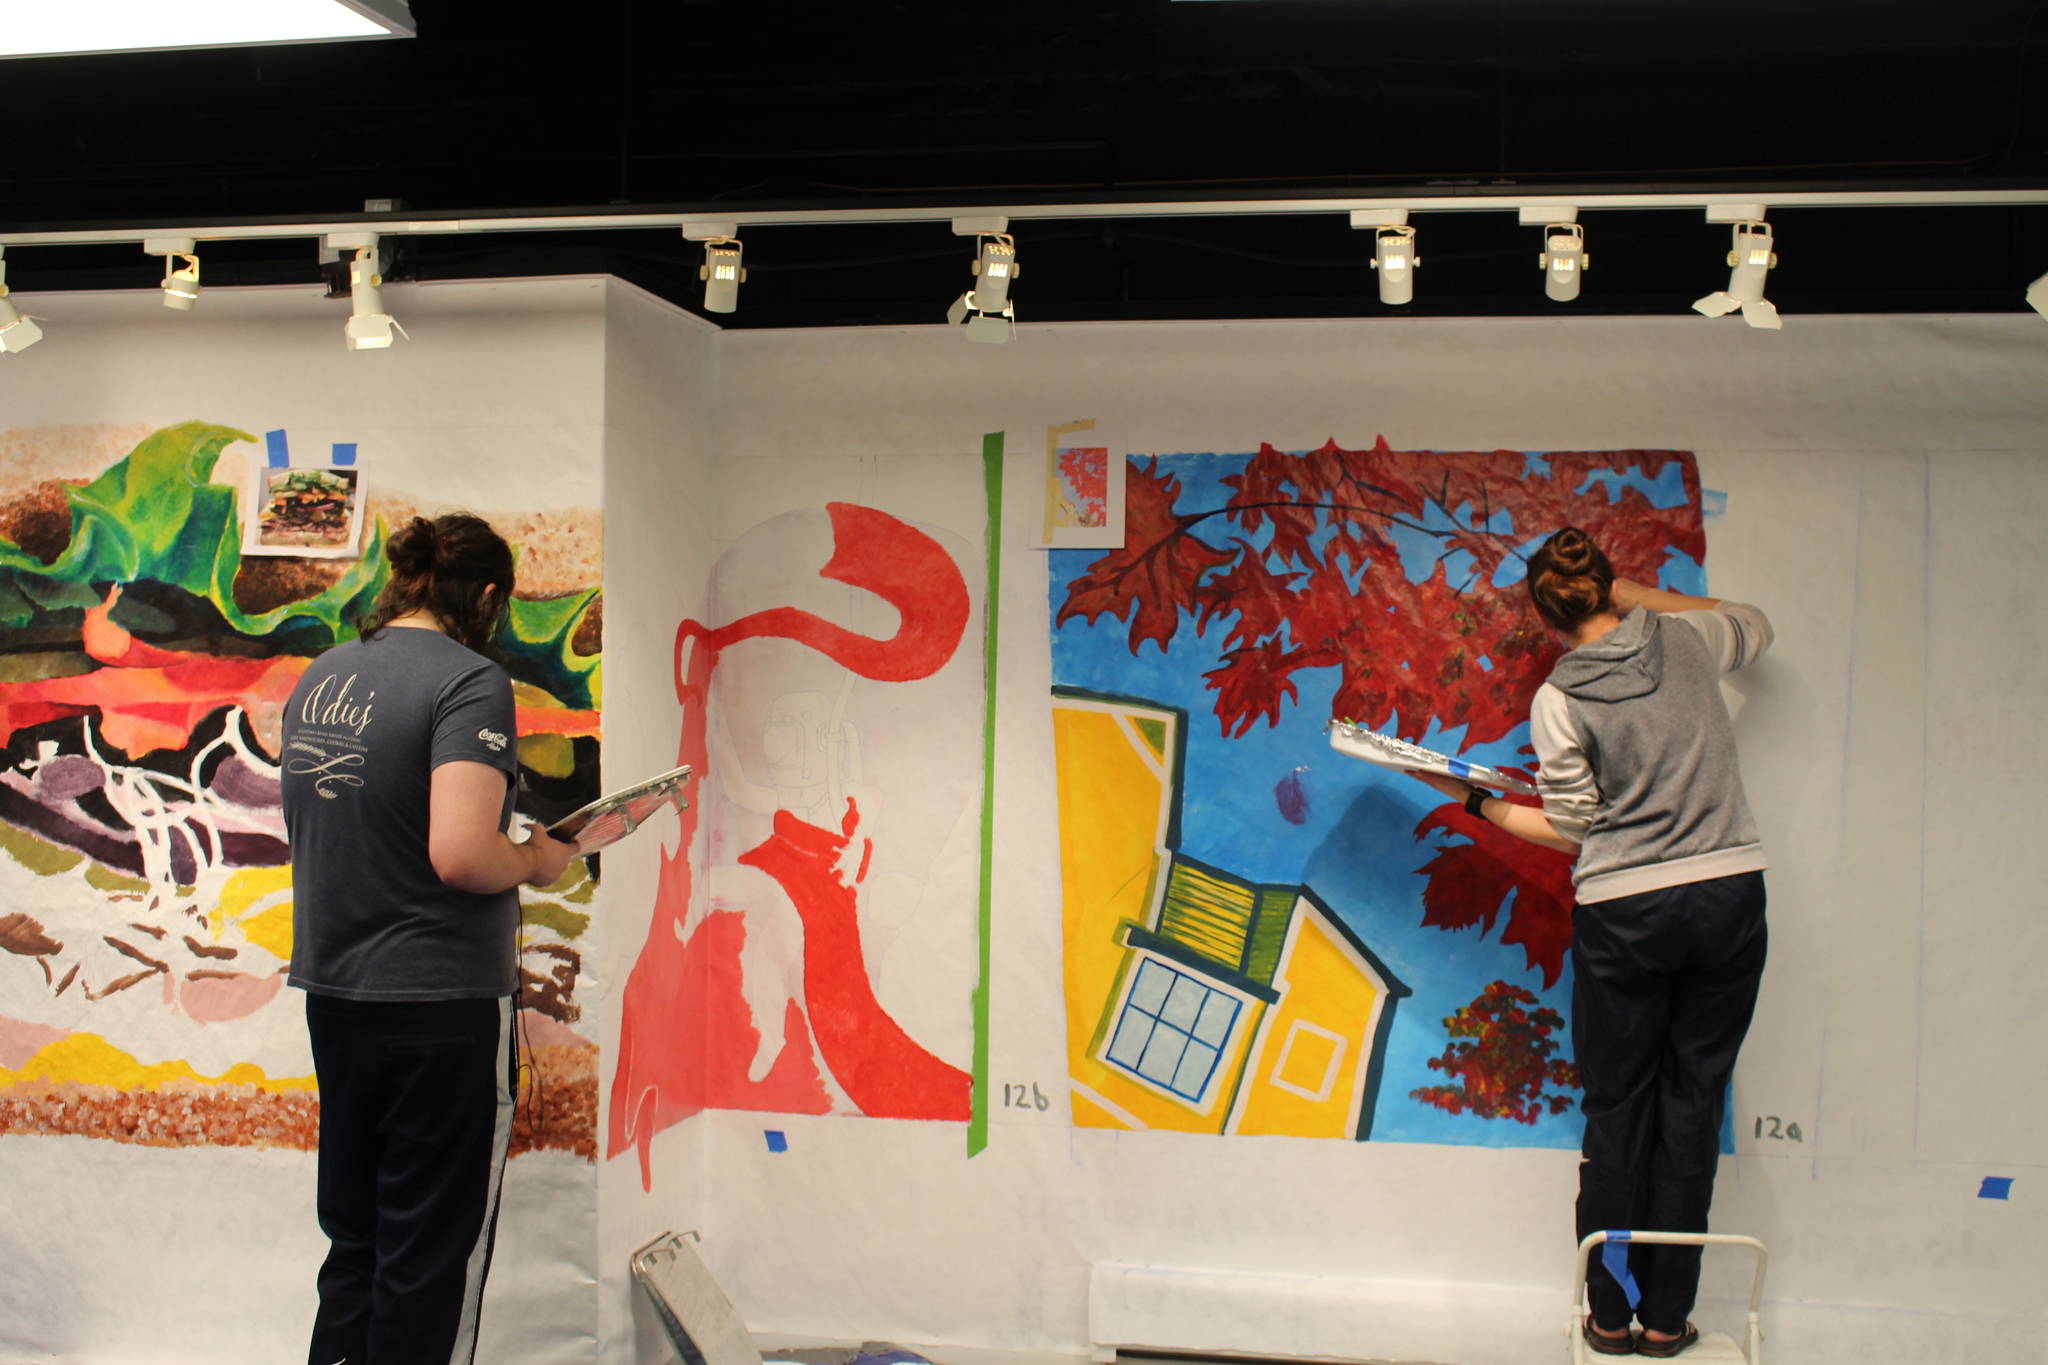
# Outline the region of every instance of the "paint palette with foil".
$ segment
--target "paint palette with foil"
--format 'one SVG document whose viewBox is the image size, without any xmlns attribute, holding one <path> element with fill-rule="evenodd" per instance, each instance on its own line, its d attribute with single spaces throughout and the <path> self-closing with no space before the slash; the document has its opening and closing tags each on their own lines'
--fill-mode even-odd
<svg viewBox="0 0 2048 1365">
<path fill-rule="evenodd" d="M 605 796 L 548 825 L 547 834 L 557 839 L 576 842 L 580 852 L 585 854 L 601 850 L 633 833 L 643 822 L 667 806 L 685 810 L 687 803 L 682 793 L 692 774 L 692 768 L 687 764 Z"/>
<path fill-rule="evenodd" d="M 1537 795 L 1537 789 L 1531 783 L 1488 765 L 1469 762 L 1342 720 L 1331 720 L 1326 727 L 1330 745 L 1337 752 L 1383 767 L 1441 774 L 1486 787 L 1526 795 Z"/>
</svg>

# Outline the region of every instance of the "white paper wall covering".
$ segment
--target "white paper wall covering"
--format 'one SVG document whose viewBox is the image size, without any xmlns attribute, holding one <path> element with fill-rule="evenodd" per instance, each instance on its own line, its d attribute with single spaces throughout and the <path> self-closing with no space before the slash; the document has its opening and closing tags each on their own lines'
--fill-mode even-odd
<svg viewBox="0 0 2048 1365">
<path fill-rule="evenodd" d="M 726 336 L 724 469 L 748 462 L 966 448 L 962 434 L 1001 427 L 1035 449 L 1047 424 L 1093 415 L 1139 453 L 1363 448 L 1382 434 L 1399 450 L 1682 450 L 1696 454 L 1706 517 L 1708 591 L 1764 604 L 1779 630 L 1773 655 L 1729 685 L 1752 800 L 1771 856 L 1772 956 L 1754 1032 L 1737 1076 L 1714 1225 L 1761 1236 L 1773 1249 L 1764 1331 L 1814 1365 L 1969 1358 L 2018 1348 L 2044 1322 L 2026 1206 L 2048 1155 L 2048 1095 L 2023 1080 L 2042 1052 L 2029 981 L 2048 963 L 2048 923 L 2032 912 L 2041 841 L 2016 827 L 2040 734 L 2037 587 L 2048 571 L 2038 515 L 2048 461 L 2047 332 L 2018 318 L 1806 318 L 1763 343 L 1670 319 L 1027 327 L 998 360 L 927 329 Z M 1436 1144 L 1208 1138 L 1145 1132 L 1039 1134 L 1042 1117 L 996 1113 L 990 1153 L 891 1199 L 851 1173 L 874 1140 L 818 1133 L 804 1162 L 754 1158 L 732 1204 L 772 1227 L 814 1208 L 845 1209 L 868 1244 L 921 1247 L 993 1218 L 977 1252 L 942 1267 L 945 1301 L 978 1305 L 990 1331 L 970 1344 L 1083 1351 L 1103 1341 L 1437 1360 L 1538 1359 L 1560 1350 L 1575 1153 Z M 993 1081 L 1028 1084 L 1059 1073 L 1060 1000 L 1043 565 L 1014 523 L 1005 542 L 997 797 Z M 764 1328 L 845 1320 L 850 1335 L 868 1331 L 862 1307 L 887 1301 L 904 1315 L 933 1270 L 870 1257 L 859 1293 L 841 1289 L 832 1253 L 764 1242 L 736 1258 L 741 1310 Z M 1334 1300 L 1378 1305 L 1369 1285 L 1420 1284 L 1373 1318 L 1414 1329 L 1383 1348 L 1346 1333 L 1340 1308 L 1289 1308 L 1328 1327 L 1293 1336 L 1269 1300 L 1225 1287 L 1246 1277 L 1350 1281 Z M 1200 1268 L 1199 1289 L 1128 1315 L 1096 1287 L 1079 1317 L 1066 1304 L 1087 1264 Z M 1748 1275 L 1709 1260 L 1698 1315 L 1718 1331 L 1738 1325 Z M 1039 481 L 1011 469 L 1012 501 L 1028 504 Z M 1461 1335 L 1474 1314 L 1500 1332 Z"/>
<path fill-rule="evenodd" d="M 512 505 L 526 488 L 583 505 L 607 505 L 609 592 L 608 777 L 674 762 L 674 625 L 704 611 L 714 563 L 748 531 L 792 510 L 846 498 L 955 532 L 971 553 L 979 436 L 1094 415 L 1135 450 L 1229 452 L 1389 440 L 1404 449 L 1693 451 L 1708 491 L 1709 589 L 1766 605 L 1780 634 L 1770 659 L 1730 685 L 1752 801 L 1772 856 L 1773 961 L 1736 1090 L 1714 1221 L 1772 1246 L 1764 1321 L 1774 1359 L 1815 1365 L 2030 1359 L 2044 1329 L 2038 1225 L 2048 1093 L 2032 1082 L 2047 1044 L 2031 985 L 2048 965 L 2048 921 L 2037 913 L 2046 847 L 2028 818 L 2043 728 L 2039 586 L 2047 575 L 2048 337 L 2037 318 L 1800 318 L 1771 338 L 1659 319 L 1025 327 L 1011 348 L 964 348 L 939 328 L 719 336 L 621 286 L 574 283 L 419 290 L 417 342 L 374 357 L 347 355 L 313 297 L 222 293 L 182 320 L 146 300 L 67 298 L 69 333 L 0 366 L 1 452 L 22 479 L 89 476 L 150 432 L 191 418 L 291 427 L 294 443 L 354 440 L 427 499 Z M 680 1119 L 640 1156 L 600 1121 L 596 1169 L 549 1152 L 514 1163 L 483 1332 L 507 1364 L 667 1359 L 658 1328 L 635 1311 L 626 1256 L 665 1227 L 703 1227 L 740 1316 L 762 1331 L 1057 1355 L 1116 1345 L 1483 1365 L 1557 1358 L 1569 1254 L 1570 1150 L 1078 1131 L 1028 1102 L 991 1113 L 989 1150 L 969 1161 L 957 1125 L 727 1111 Z M 1 1137 L 0 1359 L 253 1363 L 299 1349 L 320 1252 L 306 1153 Z M 1044 564 L 1014 517 L 1004 540 L 990 1092 L 1059 1095 L 1064 1035 Z M 608 1104 L 621 987 L 646 932 L 663 849 L 655 835 L 610 856 L 585 990 Z M 877 989 L 959 1058 L 959 943 L 933 939 L 899 957 Z M 30 958 L 0 953 L 0 1016 L 26 1020 L 48 986 Z M 1725 1331 L 1747 1279 L 1709 1260 L 1698 1316 Z M 192 1063 L 233 1052 L 208 1024 Z M 1801 1138 L 1762 1136 L 1763 1117 L 1800 1122 Z M 1011 470 L 1013 510 L 1043 482 Z M 281 1012 L 266 1046 L 297 1038 Z M 36 877 L 6 860 L 15 893 Z M 17 435 L 63 428 L 55 447 Z"/>
<path fill-rule="evenodd" d="M 2048 559 L 2048 461 L 2037 451 L 1973 454 L 1933 464 L 1927 494 L 1924 780 L 1919 806 L 1923 845 L 1919 958 L 1912 1009 L 1919 1028 L 1914 1053 L 1914 1155 L 1999 1168 L 2040 1165 L 2048 1155 L 2039 1105 L 2021 1100 L 1986 1104 L 1987 1096 L 2012 1096 L 2015 1059 L 2031 1059 L 2036 1078 L 2048 1071 L 2048 1013 L 2037 1007 L 2048 956 L 2039 939 L 2014 925 L 2015 907 L 2040 904 L 2048 873 L 2048 844 L 2030 802 L 1996 797 L 2033 788 L 2048 762 L 2048 617 L 2040 598 L 2040 568 Z"/>
<path fill-rule="evenodd" d="M 249 1362 L 303 1353 L 324 1244 L 313 1215 L 315 1100 L 299 992 L 282 987 L 291 942 L 288 861 L 274 799 L 276 709 L 297 670 L 359 612 L 346 561 L 236 560 L 238 489 L 275 455 L 295 468 L 341 461 L 342 444 L 369 475 L 369 514 L 386 522 L 465 507 L 493 519 L 521 547 L 520 587 L 554 602 L 519 604 L 522 691 L 529 770 L 561 788 L 596 779 L 596 656 L 573 642 L 600 585 L 601 284 L 588 280 L 400 291 L 418 343 L 402 353 L 350 354 L 318 289 L 220 291 L 172 327 L 140 294 L 66 296 L 64 348 L 0 375 L 0 492 L 7 514 L 3 696 L 8 817 L 0 830 L 0 1188 L 9 1192 L 0 1256 L 0 1360 Z M 551 978 L 523 1020 L 546 1091 L 522 1106 L 481 1326 L 484 1356 L 513 1363 L 589 1358 L 596 1327 L 595 1034 L 577 1013 L 577 969 L 601 900 L 581 877 L 527 901 L 526 966 Z M 189 845 L 152 864 L 136 830 L 197 830 Z M 88 808 L 77 800 L 116 785 L 163 800 Z M 33 696 L 59 686 L 83 690 L 53 706 Z"/>
<path fill-rule="evenodd" d="M 479 1324 L 477 1360 L 561 1362 L 592 1359 L 596 1351 L 598 1282 L 595 1254 L 598 1214 L 590 1162 L 568 1153 L 539 1151 L 508 1165 L 490 1276 Z"/>
<path fill-rule="evenodd" d="M 604 383 L 606 526 L 606 673 L 612 708 L 607 712 L 606 785 L 613 788 L 673 765 L 677 751 L 672 664 L 676 622 L 700 610 L 702 590 L 721 532 L 710 472 L 716 438 L 717 332 L 707 323 L 616 280 L 605 285 Z M 710 1229 L 712 1199 L 703 1124 L 684 1123 L 658 1136 L 648 1154 L 660 1181 L 648 1192 L 634 1150 L 617 1146 L 624 1131 L 614 1107 L 621 987 L 646 933 L 664 860 L 677 854 L 679 819 L 664 813 L 655 824 L 604 854 L 606 915 L 600 929 L 598 984 L 591 1004 L 605 1052 L 600 1067 L 600 1156 L 597 1178 L 600 1359 L 668 1365 L 675 1357 L 629 1274 L 631 1253 L 668 1228 Z M 684 1033 L 663 1043 L 678 1050 L 701 1047 L 697 1037 Z"/>
</svg>

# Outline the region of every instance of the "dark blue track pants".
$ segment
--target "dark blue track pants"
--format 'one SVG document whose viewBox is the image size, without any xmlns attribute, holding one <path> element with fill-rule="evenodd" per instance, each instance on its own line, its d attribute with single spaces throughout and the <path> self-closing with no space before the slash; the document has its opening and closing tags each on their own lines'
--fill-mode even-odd
<svg viewBox="0 0 2048 1365">
<path fill-rule="evenodd" d="M 1579 906 L 1574 913 L 1572 1037 L 1582 1085 L 1585 1128 L 1577 1210 L 1578 1236 L 1606 1229 L 1706 1232 L 1728 1087 L 1737 1055 L 1751 1021 L 1767 950 L 1763 875 L 1754 871 Z M 1681 1333 L 1696 1298 L 1701 1252 L 1697 1246 L 1631 1246 L 1626 1264 L 1641 1293 L 1635 1308 L 1596 1250 L 1588 1276 L 1588 1296 L 1596 1324 L 1613 1330 L 1636 1318 L 1646 1329 Z"/>
<path fill-rule="evenodd" d="M 309 1365 L 466 1365 L 472 1360 L 483 1285 L 489 1266 L 502 1173 L 511 1130 L 517 1063 L 510 998 L 364 1003 L 309 993 L 306 1012 L 321 1099 L 316 1209 L 331 1246 L 318 1277 L 319 1305 L 309 1351 Z"/>
</svg>

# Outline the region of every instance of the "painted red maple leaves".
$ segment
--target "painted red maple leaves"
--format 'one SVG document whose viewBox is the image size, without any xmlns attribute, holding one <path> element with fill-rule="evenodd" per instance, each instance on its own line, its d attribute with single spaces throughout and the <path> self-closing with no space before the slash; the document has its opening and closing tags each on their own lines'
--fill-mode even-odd
<svg viewBox="0 0 2048 1365">
<path fill-rule="evenodd" d="M 1133 654 L 1148 640 L 1166 650 L 1179 630 L 1182 614 L 1199 606 L 1203 576 L 1237 559 L 1239 553 L 1209 545 L 1192 531 L 1216 512 L 1174 513 L 1181 489 L 1179 480 L 1158 471 L 1156 457 L 1142 469 L 1132 460 L 1126 487 L 1126 536 L 1124 546 L 1100 557 L 1073 586 L 1055 621 L 1056 626 L 1078 616 L 1092 622 L 1105 613 L 1130 621 L 1130 643 Z"/>
<path fill-rule="evenodd" d="M 1464 748 L 1500 740 L 1524 722 L 1530 699 L 1560 651 L 1530 608 L 1520 574 L 1502 569 L 1562 526 L 1579 525 L 1603 545 L 1620 575 L 1653 582 L 1671 551 L 1705 562 L 1697 466 L 1687 451 L 1451 452 L 1393 450 L 1382 437 L 1370 451 L 1326 445 L 1301 455 L 1263 446 L 1242 471 L 1223 480 L 1230 494 L 1219 506 L 1182 507 L 1182 483 L 1155 458 L 1130 461 L 1125 545 L 1100 556 L 1071 585 L 1055 621 L 1127 621 L 1129 649 L 1172 648 L 1185 626 L 1215 654 L 1204 676 L 1223 735 L 1238 738 L 1300 701 L 1298 675 L 1313 668 L 1338 670 L 1330 714 L 1418 741 L 1431 730 L 1458 731 Z M 1440 847 L 1426 867 L 1425 925 L 1490 931 L 1505 910 L 1502 942 L 1521 946 L 1549 988 L 1561 973 L 1572 905 L 1567 861 L 1447 810 L 1432 812 L 1415 834 L 1450 829 L 1468 840 Z"/>
<path fill-rule="evenodd" d="M 1419 740 L 1433 717 L 1445 728 L 1467 725 L 1467 746 L 1500 739 L 1523 721 L 1529 697 L 1558 650 L 1531 611 L 1519 581 L 1495 588 L 1502 562 L 1563 525 L 1580 525 L 1602 543 L 1621 574 L 1653 581 L 1668 548 L 1704 558 L 1696 469 L 1688 452 L 1431 452 L 1390 450 L 1383 438 L 1368 452 L 1327 445 L 1302 455 L 1263 446 L 1242 473 L 1225 479 L 1233 494 L 1219 507 L 1180 509 L 1181 483 L 1152 459 L 1132 461 L 1127 482 L 1127 542 L 1097 559 L 1072 585 L 1056 619 L 1127 619 L 1133 654 L 1147 641 L 1168 649 L 1185 622 L 1198 637 L 1220 628 L 1220 663 L 1206 675 L 1224 733 L 1241 736 L 1260 720 L 1277 726 L 1282 706 L 1297 695 L 1292 675 L 1306 668 L 1341 670 L 1333 714 Z M 1435 545 L 1435 570 L 1416 580 L 1404 571 L 1397 533 Z M 1643 491 L 1676 464 L 1682 480 L 1683 503 L 1659 508 Z"/>
<path fill-rule="evenodd" d="M 1436 828 L 1465 836 L 1465 842 L 1444 844 L 1420 870 L 1425 876 L 1423 925 L 1453 931 L 1475 928 L 1490 933 L 1505 907 L 1508 919 L 1500 935 L 1503 945 L 1522 947 L 1528 968 L 1541 970 L 1546 991 L 1558 981 L 1571 938 L 1571 914 L 1575 903 L 1571 878 L 1571 861 L 1566 855 L 1526 843 L 1489 822 L 1467 814 L 1456 804 L 1433 808 L 1414 831 L 1419 840 Z"/>
</svg>

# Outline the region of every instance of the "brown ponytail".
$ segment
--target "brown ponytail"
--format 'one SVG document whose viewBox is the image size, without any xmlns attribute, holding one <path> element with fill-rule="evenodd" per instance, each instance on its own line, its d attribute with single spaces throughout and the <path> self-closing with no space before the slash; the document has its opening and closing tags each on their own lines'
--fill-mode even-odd
<svg viewBox="0 0 2048 1365">
<path fill-rule="evenodd" d="M 1575 527 L 1567 527 L 1552 535 L 1527 562 L 1527 580 L 1531 598 L 1540 616 L 1555 630 L 1572 631 L 1589 618 L 1612 611 L 1611 589 L 1615 574 L 1607 557 L 1586 533 Z"/>
<path fill-rule="evenodd" d="M 486 652 L 508 608 L 513 585 L 513 557 L 509 546 L 485 520 L 467 513 L 453 513 L 431 520 L 416 516 L 392 536 L 385 549 L 391 573 L 371 613 L 359 624 L 362 635 L 373 635 L 394 619 L 420 610 L 430 614 L 450 637 L 478 653 Z M 495 588 L 497 592 L 486 601 L 485 588 Z"/>
</svg>

